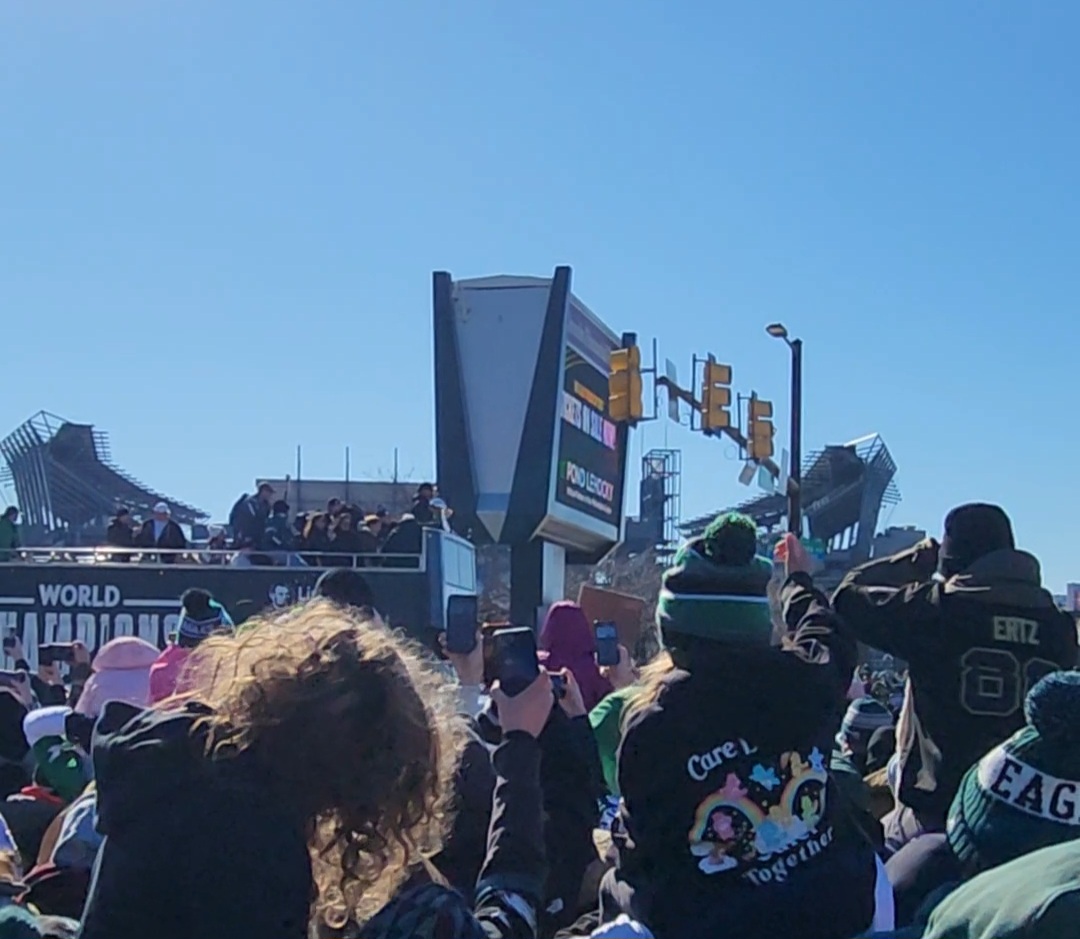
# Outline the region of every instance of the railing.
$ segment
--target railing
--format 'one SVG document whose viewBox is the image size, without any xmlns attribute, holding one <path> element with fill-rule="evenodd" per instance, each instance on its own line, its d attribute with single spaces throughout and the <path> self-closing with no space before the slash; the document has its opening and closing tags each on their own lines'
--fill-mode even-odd
<svg viewBox="0 0 1080 939">
<path fill-rule="evenodd" d="M 103 547 L 34 547 L 14 549 L 3 553 L 9 555 L 6 559 L 0 558 L 0 567 L 11 565 L 90 565 L 123 568 L 130 565 L 167 567 L 184 566 L 201 566 L 242 570 L 253 568 L 307 568 L 322 569 L 340 567 L 353 567 L 390 573 L 413 573 L 427 569 L 426 539 L 420 554 L 381 553 L 340 554 L 324 551 L 272 551 L 189 549 L 183 550 Z"/>
</svg>

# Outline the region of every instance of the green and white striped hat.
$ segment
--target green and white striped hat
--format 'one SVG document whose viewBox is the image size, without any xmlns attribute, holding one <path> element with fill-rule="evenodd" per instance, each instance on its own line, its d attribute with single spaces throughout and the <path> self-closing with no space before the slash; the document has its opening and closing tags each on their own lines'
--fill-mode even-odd
<svg viewBox="0 0 1080 939">
<path fill-rule="evenodd" d="M 701 537 L 684 544 L 676 554 L 674 564 L 663 576 L 657 608 L 657 621 L 666 639 L 680 634 L 726 643 L 769 645 L 772 634 L 771 612 L 767 595 L 773 567 L 767 559 L 757 556 L 757 527 L 751 518 L 737 513 L 727 513 L 714 520 Z"/>
</svg>

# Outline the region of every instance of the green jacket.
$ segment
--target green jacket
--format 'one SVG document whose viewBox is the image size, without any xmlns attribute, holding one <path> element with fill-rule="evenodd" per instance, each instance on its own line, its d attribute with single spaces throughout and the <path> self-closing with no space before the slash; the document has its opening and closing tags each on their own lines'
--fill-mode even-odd
<svg viewBox="0 0 1080 939">
<path fill-rule="evenodd" d="M 607 695 L 589 714 L 589 720 L 598 748 L 605 784 L 612 795 L 619 796 L 617 758 L 622 736 L 621 727 L 622 714 L 626 703 L 639 688 L 636 684 Z"/>
</svg>

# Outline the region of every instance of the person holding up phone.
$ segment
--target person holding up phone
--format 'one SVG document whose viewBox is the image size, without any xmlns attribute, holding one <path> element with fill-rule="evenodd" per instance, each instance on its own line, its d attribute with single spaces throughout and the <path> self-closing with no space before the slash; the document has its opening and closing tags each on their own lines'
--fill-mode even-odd
<svg viewBox="0 0 1080 939">
<path fill-rule="evenodd" d="M 846 704 L 845 694 L 856 659 L 856 644 L 807 573 L 807 559 L 793 536 L 785 536 L 785 578 L 780 593 L 785 630 L 775 643 L 768 595 L 774 565 L 757 554 L 757 526 L 751 518 L 733 512 L 714 519 L 702 536 L 681 547 L 663 578 L 656 612 L 668 660 L 657 661 L 627 704 L 618 763 L 618 782 L 622 800 L 613 841 L 619 859 L 599 890 L 604 923 L 624 914 L 646 924 L 657 935 L 798 935 L 804 939 L 834 939 L 892 925 L 875 920 L 875 893 L 879 872 L 871 846 L 850 823 L 829 779 L 828 761 Z"/>
<path fill-rule="evenodd" d="M 38 648 L 38 667 L 35 673 L 31 668 L 20 637 L 15 629 L 9 627 L 3 638 L 3 647 L 6 654 L 13 662 L 14 668 L 28 673 L 33 696 L 41 707 L 64 705 L 76 702 L 91 671 L 91 657 L 87 646 L 81 642 L 41 644 Z M 60 667 L 63 663 L 67 665 L 67 682 Z"/>
<path fill-rule="evenodd" d="M 572 672 L 581 691 L 586 710 L 591 710 L 613 689 L 610 683 L 601 673 L 597 660 L 597 636 L 579 604 L 569 601 L 560 601 L 549 608 L 540 633 L 541 662 L 551 671 L 568 669 Z M 614 629 L 614 624 L 604 624 L 605 628 Z M 617 632 L 614 647 L 617 649 Z M 607 647 L 611 643 L 605 639 Z"/>
</svg>

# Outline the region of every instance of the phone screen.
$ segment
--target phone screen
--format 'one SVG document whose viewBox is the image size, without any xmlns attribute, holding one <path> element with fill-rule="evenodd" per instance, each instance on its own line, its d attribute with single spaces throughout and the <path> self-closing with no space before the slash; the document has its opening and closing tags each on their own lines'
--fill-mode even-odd
<svg viewBox="0 0 1080 939">
<path fill-rule="evenodd" d="M 38 660 L 41 665 L 51 665 L 55 663 L 64 663 L 71 664 L 74 660 L 74 646 L 70 643 L 54 643 L 50 644 L 42 644 L 38 649 Z"/>
<path fill-rule="evenodd" d="M 486 683 L 490 685 L 497 680 L 504 693 L 511 696 L 519 694 L 533 682 L 539 673 L 539 666 L 534 631 L 528 627 L 503 627 L 485 634 L 484 654 Z"/>
<path fill-rule="evenodd" d="M 601 666 L 616 666 L 619 661 L 619 646 L 617 626 L 611 622 L 598 622 L 593 625 L 596 643 L 596 654 L 597 664 Z"/>
<path fill-rule="evenodd" d="M 479 601 L 477 596 L 455 595 L 448 598 L 446 612 L 446 651 L 455 654 L 470 654 L 475 648 L 479 609 Z"/>
</svg>

